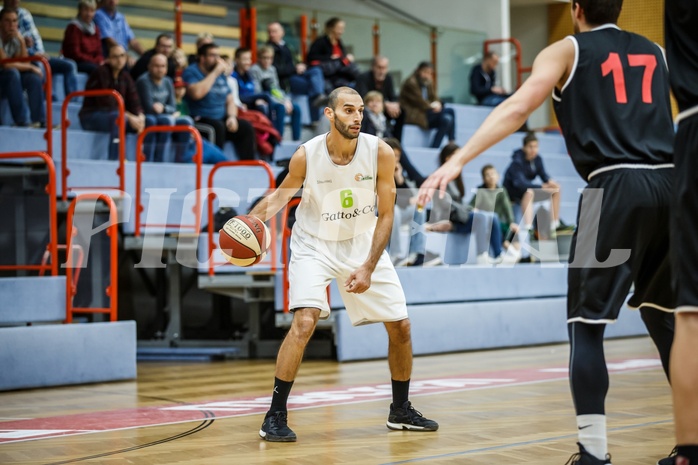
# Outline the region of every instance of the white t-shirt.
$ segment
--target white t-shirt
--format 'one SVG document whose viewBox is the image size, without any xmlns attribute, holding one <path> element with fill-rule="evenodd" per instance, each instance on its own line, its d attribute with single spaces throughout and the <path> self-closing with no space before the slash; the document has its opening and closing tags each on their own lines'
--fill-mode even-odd
<svg viewBox="0 0 698 465">
<path fill-rule="evenodd" d="M 376 224 L 376 190 L 378 138 L 374 136 L 360 133 L 358 138 L 356 151 L 352 160 L 346 165 L 337 165 L 332 161 L 327 148 L 327 134 L 318 136 L 303 144 L 306 152 L 306 172 L 301 201 L 296 214 L 296 225 L 309 234 L 330 241 L 344 241 L 374 229 Z"/>
</svg>

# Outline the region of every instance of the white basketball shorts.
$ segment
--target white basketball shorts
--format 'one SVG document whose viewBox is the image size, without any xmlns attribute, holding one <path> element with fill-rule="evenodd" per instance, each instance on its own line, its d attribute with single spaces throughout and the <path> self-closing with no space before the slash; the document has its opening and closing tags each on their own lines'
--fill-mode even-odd
<svg viewBox="0 0 698 465">
<path fill-rule="evenodd" d="M 354 326 L 371 323 L 398 321 L 408 317 L 405 296 L 399 279 L 386 251 L 383 252 L 371 277 L 371 285 L 368 290 L 361 294 L 349 293 L 345 290 L 344 283 L 351 273 L 364 262 L 369 252 L 373 235 L 371 231 L 345 241 L 325 241 L 309 234 L 299 227 L 294 226 L 291 238 L 291 255 L 289 267 L 289 299 L 291 311 L 301 308 L 317 308 L 321 311 L 320 319 L 328 319 L 330 312 L 326 290 L 332 279 L 335 277 L 345 308 Z"/>
</svg>

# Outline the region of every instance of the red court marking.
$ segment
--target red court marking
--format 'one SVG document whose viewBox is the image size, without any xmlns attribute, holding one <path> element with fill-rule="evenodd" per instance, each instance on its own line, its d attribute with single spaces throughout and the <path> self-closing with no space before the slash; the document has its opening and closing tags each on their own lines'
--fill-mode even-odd
<svg viewBox="0 0 698 465">
<path fill-rule="evenodd" d="M 73 435 L 200 421 L 210 418 L 217 419 L 262 414 L 268 410 L 271 396 L 258 397 L 242 397 L 201 403 L 115 410 L 41 418 L 0 421 L 0 444 Z M 427 380 L 412 380 L 410 388 L 410 397 L 502 387 L 567 379 L 567 367 L 547 367 L 496 371 Z M 288 404 L 289 410 L 294 410 L 391 399 L 391 384 L 360 386 L 339 386 L 334 390 L 311 391 L 291 395 Z M 659 359 L 626 359 L 608 362 L 609 372 L 616 373 L 635 371 L 660 367 Z M 207 417 L 206 412 L 213 414 Z"/>
</svg>

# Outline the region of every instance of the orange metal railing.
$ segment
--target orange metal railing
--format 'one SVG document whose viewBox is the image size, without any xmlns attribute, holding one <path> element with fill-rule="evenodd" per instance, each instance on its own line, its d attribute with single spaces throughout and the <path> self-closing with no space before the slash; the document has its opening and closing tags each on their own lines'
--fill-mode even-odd
<svg viewBox="0 0 698 465">
<path fill-rule="evenodd" d="M 0 153 L 0 159 L 27 158 L 41 158 L 46 164 L 48 172 L 48 184 L 46 187 L 49 203 L 49 242 L 47 247 L 51 258 L 51 264 L 44 263 L 37 265 L 18 264 L 14 265 L 0 265 L 0 270 L 37 270 L 42 273 L 50 269 L 51 275 L 58 276 L 58 249 L 57 244 L 58 240 L 57 229 L 56 183 L 56 179 L 55 166 L 49 154 L 42 152 L 15 152 L 13 153 Z"/>
<path fill-rule="evenodd" d="M 177 126 L 153 126 L 145 128 L 138 136 L 136 148 L 137 152 L 136 157 L 136 204 L 135 227 L 134 236 L 139 237 L 141 234 L 141 227 L 180 228 L 191 229 L 195 232 L 200 231 L 201 213 L 201 185 L 203 153 L 203 143 L 199 132 L 194 127 L 186 125 L 181 125 Z M 143 143 L 146 136 L 158 132 L 189 132 L 194 139 L 196 144 L 196 152 L 193 159 L 196 165 L 196 178 L 195 182 L 196 188 L 195 206 L 193 207 L 194 219 L 194 224 L 149 224 L 141 223 L 141 215 L 144 210 L 142 203 L 142 164 L 145 160 L 145 156 L 143 153 Z"/>
<path fill-rule="evenodd" d="M 300 20 L 300 27 L 299 36 L 300 44 L 300 58 L 302 62 L 305 62 L 307 55 L 307 51 L 308 45 L 307 41 L 308 37 L 308 19 L 307 15 L 301 15 Z"/>
<path fill-rule="evenodd" d="M 66 311 L 66 322 L 71 323 L 75 313 L 94 313 L 109 314 L 109 321 L 116 321 L 118 304 L 118 260 L 117 211 L 114 201 L 108 195 L 100 193 L 85 193 L 77 196 L 70 204 L 67 215 L 66 254 Z M 109 307 L 73 307 L 73 300 L 78 288 L 73 282 L 76 277 L 69 269 L 74 268 L 73 263 L 78 264 L 74 257 L 74 246 L 73 241 L 78 232 L 73 223 L 74 214 L 77 203 L 88 199 L 101 200 L 109 207 L 109 222 L 106 232 L 110 239 L 110 282 L 104 291 L 110 300 Z"/>
<path fill-rule="evenodd" d="M 483 48 L 483 56 L 486 55 L 489 50 L 490 45 L 502 43 L 509 43 L 513 44 L 516 50 L 516 55 L 515 59 L 516 69 L 517 83 L 516 87 L 517 89 L 521 86 L 523 81 L 522 76 L 525 73 L 530 73 L 532 69 L 531 67 L 522 67 L 522 48 L 520 42 L 514 38 L 508 38 L 506 39 L 492 39 L 484 41 Z"/>
<path fill-rule="evenodd" d="M 217 246 L 214 241 L 214 222 L 213 201 L 217 196 L 214 190 L 214 177 L 217 171 L 222 168 L 233 167 L 261 167 L 266 171 L 268 178 L 269 192 L 276 188 L 275 179 L 274 175 L 270 167 L 266 162 L 258 160 L 246 160 L 244 161 L 227 161 L 218 163 L 210 170 L 208 181 L 208 203 L 207 207 L 208 217 L 208 260 L 209 268 L 208 272 L 209 276 L 214 276 L 214 266 L 225 264 L 229 262 L 215 262 L 213 254 Z M 269 253 L 272 272 L 276 270 L 277 260 L 277 235 L 276 218 L 275 216 L 270 219 L 270 226 L 271 242 L 270 246 L 271 252 Z"/>
<path fill-rule="evenodd" d="M 122 97 L 115 89 L 97 89 L 93 90 L 78 91 L 68 94 L 63 102 L 61 112 L 61 137 L 62 159 L 61 170 L 62 192 L 62 201 L 67 201 L 68 191 L 80 189 L 84 190 L 107 189 L 117 189 L 121 192 L 125 192 L 125 171 L 124 167 L 126 158 L 125 151 L 126 140 L 125 135 L 125 105 Z M 67 132 L 70 122 L 67 117 L 68 105 L 71 99 L 80 96 L 90 97 L 105 96 L 112 97 L 116 100 L 118 109 L 118 116 L 115 123 L 119 129 L 119 166 L 116 171 L 119 181 L 119 187 L 88 187 L 84 186 L 69 188 L 67 182 L 70 171 L 68 167 L 67 136 Z"/>
<path fill-rule="evenodd" d="M 240 48 L 249 48 L 252 53 L 252 61 L 257 62 L 257 13 L 256 8 L 243 8 L 239 10 L 240 33 Z"/>
<path fill-rule="evenodd" d="M 52 101 L 52 75 L 50 65 L 48 59 L 42 56 L 27 56 L 29 57 L 13 58 L 9 58 L 0 60 L 0 65 L 9 63 L 26 62 L 42 62 L 44 66 L 45 77 L 43 85 L 43 89 L 45 94 L 46 106 L 46 129 L 44 135 L 44 137 L 47 143 L 47 152 L 49 157 L 53 158 L 53 149 L 52 132 L 53 124 Z"/>
<path fill-rule="evenodd" d="M 182 48 L 182 25 L 183 17 L 182 0 L 175 0 L 174 4 L 175 20 L 175 29 L 174 33 L 175 37 L 175 43 L 177 48 Z"/>
</svg>

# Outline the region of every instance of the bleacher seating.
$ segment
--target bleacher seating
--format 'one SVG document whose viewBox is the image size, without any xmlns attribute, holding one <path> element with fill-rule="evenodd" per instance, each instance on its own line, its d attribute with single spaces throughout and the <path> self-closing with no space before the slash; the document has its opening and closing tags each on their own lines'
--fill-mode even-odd
<svg viewBox="0 0 698 465">
<path fill-rule="evenodd" d="M 488 267 L 468 266 L 474 259 L 470 237 L 430 232 L 426 248 L 442 255 L 445 266 L 430 268 L 399 268 L 398 273 L 405 289 L 413 326 L 415 354 L 565 341 L 566 266 L 553 262 L 542 266 Z M 32 334 L 29 327 L 1 327 L 28 321 L 44 321 L 49 316 L 31 315 L 24 307 L 50 312 L 51 320 L 60 321 L 61 312 L 65 313 L 65 290 L 44 292 L 47 302 L 36 302 L 28 297 L 20 309 L 21 317 L 0 312 L 0 366 L 10 366 L 28 380 L 13 384 L 0 382 L 0 390 L 57 383 L 86 382 L 107 379 L 97 370 L 92 377 L 69 376 L 71 370 L 77 373 L 79 369 L 73 364 L 52 379 L 37 374 L 58 359 L 81 359 L 68 339 L 109 342 L 118 337 L 125 344 L 121 350 L 128 357 L 136 351 L 133 324 L 114 326 L 91 324 L 98 331 L 115 331 L 87 336 L 85 325 L 52 325 Z M 194 165 L 172 163 L 172 150 L 167 147 L 164 163 L 143 165 L 144 221 L 174 226 L 150 228 L 148 232 L 172 234 L 177 240 L 177 223 L 192 222 L 193 214 L 184 200 L 195 190 L 196 182 Z M 117 162 L 106 160 L 109 135 L 81 130 L 78 116 L 79 100 L 69 105 L 68 161 L 60 147 L 60 131 L 54 131 L 54 158 L 57 170 L 67 161 L 70 170 L 69 185 L 97 190 L 117 186 Z M 243 298 L 249 295 L 254 303 L 267 299 L 281 311 L 283 286 L 279 271 L 261 280 L 248 270 L 226 266 L 217 280 L 207 275 L 207 232 L 196 237 L 200 289 Z M 184 2 L 184 50 L 193 54 L 195 35 L 203 29 L 213 33 L 224 52 L 231 54 L 240 36 L 235 8 Z M 384 330 L 378 325 L 362 328 L 360 337 L 350 326 L 335 282 L 330 289 L 338 360 L 385 357 Z M 585 184 L 575 172 L 560 134 L 539 135 L 541 154 L 551 175 L 562 184 L 561 216 L 568 224 L 575 221 L 579 190 Z M 119 10 L 124 13 L 144 47 L 150 48 L 157 33 L 174 30 L 172 4 L 169 0 L 121 0 Z M 66 21 L 76 15 L 74 0 L 22 2 L 32 12 L 50 54 L 58 54 Z M 233 191 L 233 205 L 240 214 L 247 211 L 250 203 L 266 189 L 265 174 L 259 170 L 242 168 L 221 172 L 216 184 Z M 465 168 L 462 175 L 469 191 L 481 183 L 480 167 L 489 162 L 503 175 L 514 150 L 521 147 L 523 134 L 515 134 L 503 140 Z M 432 133 L 410 125 L 404 127 L 403 148 L 413 163 L 425 176 L 438 167 L 438 149 L 428 148 Z M 132 240 L 135 229 L 135 135 L 126 135 L 126 196 L 121 203 L 121 233 Z M 42 130 L 0 127 L 0 152 L 40 150 L 45 147 Z M 456 111 L 456 142 L 464 144 L 492 109 L 469 105 L 447 104 Z M 34 341 L 38 338 L 53 342 L 66 350 L 37 356 L 35 364 L 19 368 L 13 346 L 17 340 Z M 642 334 L 644 330 L 637 314 L 625 312 L 620 324 L 609 330 L 612 335 Z M 288 160 L 300 143 L 286 140 L 276 150 L 273 161 Z M 58 102 L 53 103 L 54 123 L 58 123 L 63 89 L 60 75 L 54 81 Z M 120 378 L 136 376 L 133 365 L 114 360 Z M 157 189 L 169 190 L 163 204 L 151 204 L 147 191 L 154 195 Z M 60 286 L 60 278 L 30 279 L 34 285 Z M 23 302 L 22 298 L 9 294 L 0 279 L 0 297 Z M 0 100 L 0 118 L 7 125 L 7 102 Z M 105 347 L 95 347 L 94 357 L 109 357 Z M 244 288 L 264 288 L 270 293 L 236 292 Z M 202 168 L 203 187 L 212 167 Z M 229 157 L 236 158 L 231 143 L 224 148 Z M 306 110 L 307 96 L 294 98 Z M 207 225 L 207 217 L 202 215 L 201 228 Z M 311 123 L 305 110 L 303 124 Z M 65 187 L 58 183 L 59 196 Z M 283 168 L 273 166 L 275 175 Z M 276 265 L 281 265 L 280 248 Z M 83 86 L 87 76 L 81 76 L 80 82 Z"/>
</svg>

